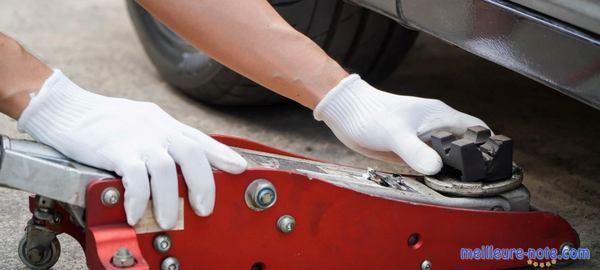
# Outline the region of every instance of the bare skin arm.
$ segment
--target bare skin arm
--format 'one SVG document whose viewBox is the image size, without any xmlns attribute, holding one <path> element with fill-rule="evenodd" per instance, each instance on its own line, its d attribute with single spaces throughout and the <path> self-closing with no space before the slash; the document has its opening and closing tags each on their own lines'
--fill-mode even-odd
<svg viewBox="0 0 600 270">
<path fill-rule="evenodd" d="M 19 118 L 22 112 L 29 103 L 30 99 L 29 94 L 35 92 L 40 89 L 45 80 L 52 74 L 52 70 L 28 52 L 13 39 L 1 33 L 0 34 L 0 112 L 5 114 L 15 119 Z"/>
<path fill-rule="evenodd" d="M 176 0 L 167 2 L 159 0 L 138 0 L 140 4 L 194 46 L 230 68 L 258 83 L 309 108 L 313 109 L 325 94 L 349 74 L 317 45 L 308 38 L 291 27 L 271 6 L 266 0 L 202 0 L 198 1 Z"/>
<path fill-rule="evenodd" d="M 195 46 L 234 70 L 278 93 L 294 100 L 307 107 L 313 109 L 325 94 L 344 78 L 348 76 L 347 72 L 311 40 L 294 29 L 282 19 L 267 1 L 261 0 L 236 1 L 232 0 L 203 0 L 199 1 L 179 0 L 170 1 L 168 5 L 163 1 L 155 0 L 140 0 L 141 4 Z M 37 91 L 52 73 L 51 69 L 28 52 L 14 40 L 4 34 L 0 34 L 0 112 L 17 120 L 28 104 L 30 93 Z"/>
</svg>

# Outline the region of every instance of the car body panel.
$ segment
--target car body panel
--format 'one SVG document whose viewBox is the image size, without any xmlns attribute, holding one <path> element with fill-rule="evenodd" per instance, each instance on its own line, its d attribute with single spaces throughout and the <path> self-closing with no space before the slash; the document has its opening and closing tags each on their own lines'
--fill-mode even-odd
<svg viewBox="0 0 600 270">
<path fill-rule="evenodd" d="M 461 48 L 527 76 L 600 110 L 600 39 L 598 35 L 573 25 L 507 0 L 396 0 L 354 0 L 354 2 L 393 18 L 405 26 L 426 32 Z M 396 2 L 396 12 L 389 10 L 392 2 Z M 598 1 L 583 1 L 574 2 L 598 3 Z"/>
<path fill-rule="evenodd" d="M 597 34 L 600 33 L 600 0 L 542 0 L 510 0 L 513 2 L 537 11 L 541 13 L 589 31 L 593 32 Z"/>
</svg>

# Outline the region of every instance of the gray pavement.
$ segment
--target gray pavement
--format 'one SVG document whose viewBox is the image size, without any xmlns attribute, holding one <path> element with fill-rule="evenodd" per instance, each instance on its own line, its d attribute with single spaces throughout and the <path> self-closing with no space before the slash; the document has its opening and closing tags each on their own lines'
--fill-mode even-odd
<svg viewBox="0 0 600 270">
<path fill-rule="evenodd" d="M 428 36 L 422 35 L 410 55 L 393 76 L 377 87 L 398 93 L 438 98 L 459 109 L 484 119 L 495 131 L 512 137 L 516 144 L 515 160 L 526 170 L 525 184 L 531 189 L 533 205 L 564 216 L 579 233 L 583 246 L 592 249 L 592 261 L 571 266 L 566 269 L 587 269 L 600 268 L 600 191 L 599 169 L 600 165 L 600 112 L 517 74 L 462 51 Z M 364 158 L 350 151 L 337 141 L 325 126 L 312 120 L 311 112 L 299 106 L 290 104 L 265 107 L 222 108 L 205 106 L 182 95 L 162 80 L 144 53 L 128 18 L 123 1 L 65 1 L 0 0 L 0 30 L 16 38 L 36 55 L 54 67 L 60 68 L 78 84 L 101 94 L 154 102 L 181 121 L 207 132 L 241 136 L 294 152 L 358 166 L 372 166 L 404 172 L 409 169 L 404 166 L 392 166 Z M 0 188 L 0 234 L 3 243 L 0 247 L 0 269 L 24 269 L 17 256 L 17 245 L 28 217 L 26 193 Z M 86 269 L 82 249 L 68 236 L 61 236 L 62 256 L 54 269 Z M 19 138 L 14 120 L 0 115 L 0 133 Z"/>
</svg>

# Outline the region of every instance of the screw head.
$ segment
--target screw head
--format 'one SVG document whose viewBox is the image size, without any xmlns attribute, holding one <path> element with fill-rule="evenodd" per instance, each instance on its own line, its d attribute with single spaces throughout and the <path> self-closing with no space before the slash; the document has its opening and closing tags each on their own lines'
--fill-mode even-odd
<svg viewBox="0 0 600 270">
<path fill-rule="evenodd" d="M 62 219 L 61 216 L 57 215 L 54 215 L 52 218 L 52 222 L 50 223 L 54 224 L 58 224 L 61 223 Z"/>
<path fill-rule="evenodd" d="M 569 254 L 567 253 L 571 251 L 570 250 L 575 246 L 571 243 L 570 242 L 566 242 L 562 243 L 559 249 L 560 249 L 561 254 Z"/>
<path fill-rule="evenodd" d="M 125 247 L 121 247 L 112 257 L 111 263 L 116 266 L 122 268 L 130 267 L 134 265 L 135 264 L 135 260 L 133 254 Z"/>
<path fill-rule="evenodd" d="M 119 201 L 120 197 L 120 193 L 116 188 L 112 187 L 107 187 L 109 188 L 104 189 L 101 195 L 101 200 L 103 205 L 108 207 L 116 205 Z"/>
<path fill-rule="evenodd" d="M 257 199 L 256 200 L 261 207 L 267 207 L 273 203 L 275 199 L 275 193 L 273 189 L 266 187 L 258 191 Z"/>
<path fill-rule="evenodd" d="M 170 249 L 172 245 L 172 241 L 171 239 L 168 235 L 164 234 L 160 234 L 162 235 L 157 235 L 154 239 L 153 244 L 155 249 L 159 252 L 164 253 L 170 250 Z"/>
<path fill-rule="evenodd" d="M 180 264 L 177 258 L 173 257 L 166 257 L 161 263 L 161 270 L 179 270 L 180 268 Z"/>
<path fill-rule="evenodd" d="M 421 265 L 421 270 L 431 270 L 432 265 L 430 261 L 426 260 L 424 260 Z"/>
<path fill-rule="evenodd" d="M 294 217 L 290 215 L 284 215 L 279 218 L 277 222 L 277 226 L 280 231 L 285 234 L 291 233 L 294 230 L 296 221 Z"/>
<path fill-rule="evenodd" d="M 277 193 L 275 188 L 271 182 L 265 179 L 257 179 L 249 184 L 245 192 L 245 200 L 249 208 L 250 208 L 256 211 L 262 211 L 271 207 L 274 205 L 277 199 Z"/>
</svg>

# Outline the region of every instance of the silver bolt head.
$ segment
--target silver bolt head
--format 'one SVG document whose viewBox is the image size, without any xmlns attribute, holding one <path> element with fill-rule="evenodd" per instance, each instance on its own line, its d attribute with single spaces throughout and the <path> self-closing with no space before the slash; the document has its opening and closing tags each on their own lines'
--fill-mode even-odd
<svg viewBox="0 0 600 270">
<path fill-rule="evenodd" d="M 52 222 L 50 223 L 54 224 L 58 224 L 61 223 L 62 219 L 59 215 L 56 215 L 52 217 Z"/>
<path fill-rule="evenodd" d="M 168 235 L 164 234 L 160 234 L 162 235 L 157 235 L 154 239 L 153 244 L 155 249 L 159 252 L 164 253 L 170 250 L 170 249 L 172 245 L 172 241 L 171 239 Z"/>
<path fill-rule="evenodd" d="M 421 270 L 431 270 L 432 266 L 431 262 L 427 260 L 424 260 L 421 265 Z"/>
<path fill-rule="evenodd" d="M 565 243 L 561 244 L 560 249 L 561 254 L 568 253 L 572 249 L 574 245 L 572 243 L 568 242 L 563 242 Z"/>
<path fill-rule="evenodd" d="M 103 205 L 108 206 L 112 206 L 116 205 L 119 201 L 120 197 L 120 193 L 116 188 L 112 187 L 107 187 L 109 188 L 104 189 L 101 195 L 101 200 Z"/>
<path fill-rule="evenodd" d="M 294 217 L 290 215 L 284 215 L 279 218 L 277 222 L 277 226 L 280 231 L 285 234 L 291 233 L 294 230 L 296 221 Z"/>
<path fill-rule="evenodd" d="M 111 263 L 114 265 L 118 267 L 124 268 L 133 266 L 135 264 L 135 260 L 133 254 L 125 247 L 121 247 L 112 257 Z"/>
<path fill-rule="evenodd" d="M 274 199 L 275 199 L 275 195 L 273 190 L 269 188 L 264 188 L 258 192 L 258 196 L 257 200 L 261 206 L 267 206 L 273 203 Z"/>
<path fill-rule="evenodd" d="M 257 211 L 262 211 L 271 207 L 274 205 L 277 199 L 277 193 L 275 188 L 271 182 L 265 179 L 256 179 L 247 186 L 245 193 L 245 199 L 246 203 L 250 209 Z"/>
<path fill-rule="evenodd" d="M 164 259 L 161 264 L 161 270 L 179 270 L 180 268 L 180 264 L 177 258 L 173 257 L 168 257 Z"/>
</svg>

